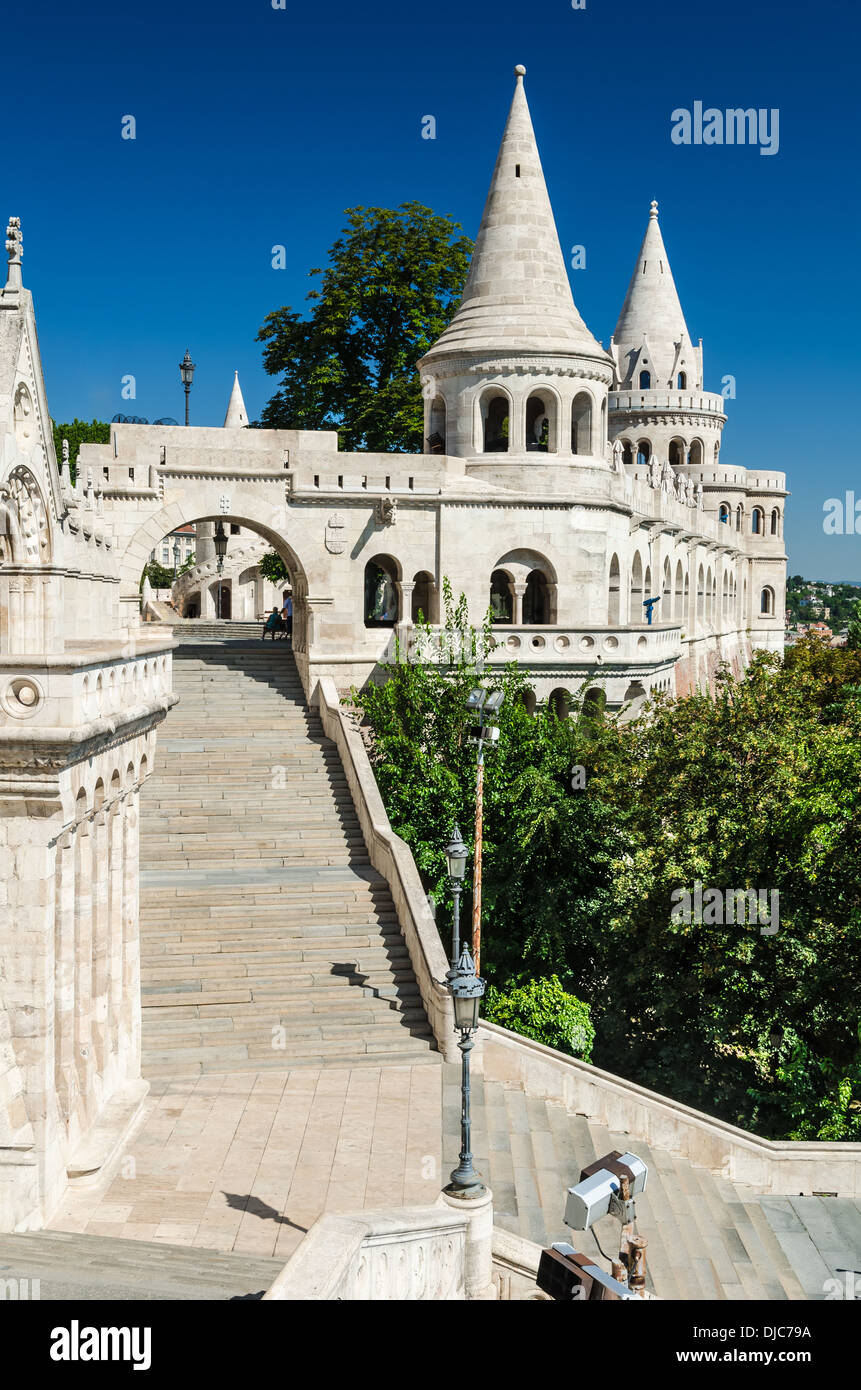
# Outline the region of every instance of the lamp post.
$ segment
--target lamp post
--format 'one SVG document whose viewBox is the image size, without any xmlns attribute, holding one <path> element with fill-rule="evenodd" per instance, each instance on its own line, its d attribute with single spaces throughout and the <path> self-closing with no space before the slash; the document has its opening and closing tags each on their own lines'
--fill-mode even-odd
<svg viewBox="0 0 861 1390">
<path fill-rule="evenodd" d="M 176 582 L 180 557 L 180 547 L 178 538 L 175 537 L 173 547 L 174 571 L 174 583 Z"/>
<path fill-rule="evenodd" d="M 468 944 L 464 943 L 456 969 L 449 974 L 448 984 L 453 1000 L 456 1030 L 460 1033 L 459 1047 L 462 1054 L 462 1086 L 461 1147 L 458 1166 L 451 1174 L 451 1185 L 445 1190 L 449 1196 L 476 1198 L 487 1192 L 481 1176 L 473 1167 L 471 1148 L 470 1091 L 470 1056 L 479 1022 L 479 1004 L 485 992 L 485 982 L 478 977 Z"/>
<path fill-rule="evenodd" d="M 494 720 L 504 701 L 504 691 L 488 692 L 480 687 L 472 690 L 467 699 L 466 708 L 476 714 L 477 729 L 472 736 L 478 745 L 478 755 L 476 785 L 475 842 L 475 860 L 473 894 L 473 918 L 472 947 L 475 959 L 475 971 L 480 969 L 483 808 L 484 752 L 486 742 L 495 743 L 499 738 L 499 728 Z"/>
<path fill-rule="evenodd" d="M 450 886 L 453 897 L 453 936 L 451 962 L 451 968 L 446 977 L 450 980 L 456 972 L 460 953 L 460 896 L 465 875 L 468 850 L 462 839 L 461 833 L 457 824 L 455 824 L 450 841 L 445 851 Z"/>
<path fill-rule="evenodd" d="M 214 537 L 214 544 L 217 560 L 218 587 L 217 596 L 217 620 L 221 620 L 222 594 L 222 579 L 223 565 L 228 545 L 228 538 L 224 530 L 223 522 L 219 519 L 216 526 Z"/>
<path fill-rule="evenodd" d="M 191 360 L 189 351 L 187 348 L 184 358 L 179 365 L 183 384 L 185 392 L 185 426 L 189 426 L 189 397 L 196 365 Z"/>
</svg>

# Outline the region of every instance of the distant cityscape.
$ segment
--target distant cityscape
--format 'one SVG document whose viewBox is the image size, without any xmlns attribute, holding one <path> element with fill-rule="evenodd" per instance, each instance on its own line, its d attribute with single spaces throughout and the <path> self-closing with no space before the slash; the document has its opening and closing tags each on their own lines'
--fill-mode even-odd
<svg viewBox="0 0 861 1390">
<path fill-rule="evenodd" d="M 855 613 L 861 581 L 853 580 L 830 581 L 806 579 L 798 574 L 787 577 L 786 600 L 786 640 L 789 644 L 811 630 L 831 639 L 834 646 L 846 645 L 848 626 Z"/>
</svg>

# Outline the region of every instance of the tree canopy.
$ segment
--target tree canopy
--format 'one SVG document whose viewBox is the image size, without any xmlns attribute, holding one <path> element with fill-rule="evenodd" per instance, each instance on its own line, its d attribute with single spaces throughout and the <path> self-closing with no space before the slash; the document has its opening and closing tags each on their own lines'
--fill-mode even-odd
<svg viewBox="0 0 861 1390">
<path fill-rule="evenodd" d="M 265 371 L 280 378 L 279 387 L 262 412 L 261 423 L 268 428 L 337 429 L 342 450 L 417 452 L 423 448 L 423 414 L 420 383 L 415 364 L 447 326 L 462 293 L 473 243 L 458 233 L 461 225 L 413 201 L 393 210 L 373 207 L 348 209 L 346 229 L 330 249 L 328 267 L 311 269 L 310 276 L 322 276 L 320 287 L 308 293 L 314 307 L 306 318 L 287 305 L 268 314 L 257 336 L 262 343 Z"/>
<path fill-rule="evenodd" d="M 86 443 L 108 443 L 110 439 L 110 423 L 94 419 L 90 423 L 76 418 L 70 423 L 53 424 L 53 436 L 58 463 L 62 464 L 62 440 L 68 439 L 70 447 L 70 481 L 74 484 L 77 472 L 77 460 L 81 444 Z"/>
</svg>

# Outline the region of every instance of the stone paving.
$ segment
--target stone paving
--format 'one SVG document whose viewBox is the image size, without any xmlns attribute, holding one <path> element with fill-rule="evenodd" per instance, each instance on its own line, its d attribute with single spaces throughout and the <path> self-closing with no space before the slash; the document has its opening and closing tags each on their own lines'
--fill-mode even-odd
<svg viewBox="0 0 861 1390">
<path fill-rule="evenodd" d="M 441 1189 L 441 1067 L 415 1065 L 341 1069 L 304 1067 L 280 1073 L 237 1073 L 153 1082 L 144 1123 L 98 1189 L 73 1189 L 53 1217 L 51 1229 L 288 1258 L 322 1211 L 431 1204 Z"/>
</svg>

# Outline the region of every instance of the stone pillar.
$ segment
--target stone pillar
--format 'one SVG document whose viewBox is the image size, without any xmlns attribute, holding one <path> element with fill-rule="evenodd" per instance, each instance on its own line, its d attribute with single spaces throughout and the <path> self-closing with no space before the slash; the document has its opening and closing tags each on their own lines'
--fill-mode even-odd
<svg viewBox="0 0 861 1390">
<path fill-rule="evenodd" d="M 514 391 L 509 418 L 509 454 L 521 454 L 525 452 L 526 446 L 526 408 L 523 390 Z"/>
<path fill-rule="evenodd" d="M 139 840 L 138 787 L 128 791 L 122 802 L 123 844 L 123 888 L 122 911 L 123 959 L 123 1005 L 122 1010 L 121 1051 L 127 1054 L 124 1074 L 134 1077 L 139 1076 L 141 1050 L 139 904 L 138 856 Z"/>
<path fill-rule="evenodd" d="M 108 850 L 108 887 L 109 963 L 108 1020 L 109 1024 L 108 1045 L 111 1060 L 109 1064 L 112 1081 L 119 1081 L 119 1076 L 116 1070 L 121 1029 L 123 990 L 123 918 L 124 858 L 122 801 L 114 800 L 109 813 Z"/>
<path fill-rule="evenodd" d="M 214 541 L 214 522 L 197 522 L 195 544 L 195 561 L 198 566 L 206 563 L 215 562 L 216 556 Z"/>
<path fill-rule="evenodd" d="M 517 626 L 523 625 L 523 600 L 527 587 L 526 581 L 513 581 L 510 586 L 513 599 L 513 604 L 512 623 Z"/>
<path fill-rule="evenodd" d="M 399 610 L 398 627 L 410 626 L 412 622 L 412 597 L 415 586 L 414 581 L 395 581 L 399 599 Z"/>
<path fill-rule="evenodd" d="M 67 1126 L 74 1111 L 77 1088 L 75 1056 L 75 959 L 76 833 L 73 829 L 62 833 L 56 847 L 54 1037 L 55 1071 L 55 1086 L 61 1118 Z"/>
<path fill-rule="evenodd" d="M 92 1020 L 91 1028 L 92 1047 L 92 1082 L 96 1090 L 96 1105 L 100 1108 L 103 1095 L 103 1083 L 107 1053 L 109 969 L 108 836 L 108 811 L 99 808 L 93 819 L 92 846 Z"/>
<path fill-rule="evenodd" d="M 92 1114 L 90 1093 L 92 1042 L 93 908 L 92 891 L 93 856 L 92 818 L 86 814 L 77 826 L 75 876 L 76 887 L 75 906 L 75 1060 L 78 1082 L 79 1106 L 83 1125 Z"/>
<path fill-rule="evenodd" d="M 479 1197 L 465 1198 L 453 1195 L 450 1189 L 443 1191 L 442 1200 L 446 1206 L 468 1218 L 466 1241 L 464 1283 L 466 1299 L 492 1299 L 496 1296 L 492 1278 L 492 1244 L 493 1222 L 492 1192 L 488 1187 Z"/>
</svg>

